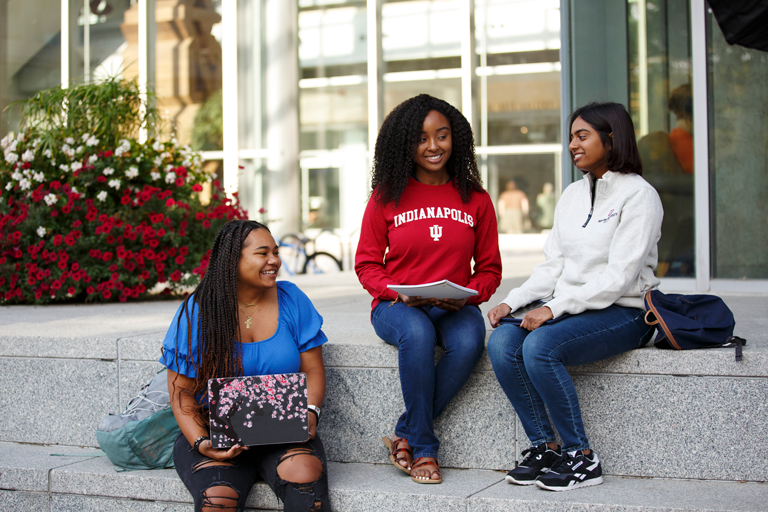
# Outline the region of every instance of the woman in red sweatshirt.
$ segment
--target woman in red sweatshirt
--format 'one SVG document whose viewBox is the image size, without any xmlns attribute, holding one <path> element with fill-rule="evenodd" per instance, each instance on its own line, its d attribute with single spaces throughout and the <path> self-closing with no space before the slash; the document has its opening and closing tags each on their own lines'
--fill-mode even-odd
<svg viewBox="0 0 768 512">
<path fill-rule="evenodd" d="M 500 283 L 501 268 L 495 212 L 490 197 L 483 189 L 476 163 L 472 131 L 467 119 L 456 109 L 444 101 L 422 94 L 401 103 L 385 119 L 377 138 L 372 169 L 372 193 L 365 212 L 354 267 L 362 285 L 373 297 L 371 321 L 376 332 L 385 342 L 398 347 L 400 381 L 406 409 L 398 420 L 393 437 L 384 437 L 393 463 L 419 483 L 440 483 L 442 479 L 437 459 L 439 442 L 434 433 L 433 420 L 441 414 L 469 377 L 484 348 L 485 326 L 478 304 L 488 300 Z M 394 293 L 387 285 L 412 285 L 438 281 L 444 279 L 477 290 L 479 294 L 468 299 L 425 299 Z M 440 344 L 444 352 L 438 364 L 434 364 L 435 344 Z"/>
</svg>

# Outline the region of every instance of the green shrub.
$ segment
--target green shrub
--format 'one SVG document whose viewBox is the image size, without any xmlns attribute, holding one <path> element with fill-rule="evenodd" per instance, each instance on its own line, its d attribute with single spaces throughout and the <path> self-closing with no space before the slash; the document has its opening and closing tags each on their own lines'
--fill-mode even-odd
<svg viewBox="0 0 768 512">
<path fill-rule="evenodd" d="M 196 284 L 205 272 L 209 250 L 218 229 L 229 220 L 248 216 L 239 206 L 236 193 L 230 200 L 214 180 L 211 203 L 203 205 L 197 192 L 212 178 L 200 169 L 200 156 L 173 140 L 162 142 L 152 137 L 143 144 L 134 139 L 141 126 L 153 132 L 157 127 L 157 113 L 151 106 L 145 113 L 139 108 L 137 83 L 113 79 L 74 88 L 43 91 L 24 105 L 22 132 L 5 137 L 0 144 L 4 156 L 0 163 L 0 303 L 44 303 L 67 300 L 124 300 L 145 298 L 158 283 L 164 283 L 164 293 L 172 293 Z"/>
</svg>

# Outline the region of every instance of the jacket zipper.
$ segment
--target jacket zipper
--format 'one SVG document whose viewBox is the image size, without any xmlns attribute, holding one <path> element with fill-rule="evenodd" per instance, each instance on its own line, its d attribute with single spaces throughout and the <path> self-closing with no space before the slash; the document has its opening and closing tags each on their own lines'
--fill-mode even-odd
<svg viewBox="0 0 768 512">
<path fill-rule="evenodd" d="M 591 187 L 591 206 L 590 211 L 587 218 L 585 222 L 582 226 L 582 228 L 586 228 L 593 214 L 594 208 L 595 197 L 597 180 L 593 176 Z"/>
</svg>

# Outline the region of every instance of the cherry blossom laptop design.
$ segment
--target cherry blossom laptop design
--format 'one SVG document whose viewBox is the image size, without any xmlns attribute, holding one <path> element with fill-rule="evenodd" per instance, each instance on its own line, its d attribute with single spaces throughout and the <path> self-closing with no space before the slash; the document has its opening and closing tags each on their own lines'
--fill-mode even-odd
<svg viewBox="0 0 768 512">
<path fill-rule="evenodd" d="M 210 411 L 210 435 L 213 448 L 228 448 L 239 443 L 246 446 L 302 442 L 308 441 L 307 402 L 306 375 L 302 373 L 210 379 L 208 383 L 208 396 Z"/>
</svg>

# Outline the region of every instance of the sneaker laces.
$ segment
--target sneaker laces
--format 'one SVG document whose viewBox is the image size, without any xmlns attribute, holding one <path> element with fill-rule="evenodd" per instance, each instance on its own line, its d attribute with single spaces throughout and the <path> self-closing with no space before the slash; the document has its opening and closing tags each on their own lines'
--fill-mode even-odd
<svg viewBox="0 0 768 512">
<path fill-rule="evenodd" d="M 565 452 L 563 457 L 560 461 L 550 468 L 550 472 L 560 473 L 564 470 L 569 470 L 576 459 L 578 455 L 572 455 L 568 452 Z"/>
<path fill-rule="evenodd" d="M 529 454 L 519 465 L 522 466 L 527 466 L 538 456 L 546 452 L 547 447 L 545 443 L 535 447 L 531 447 L 522 451 L 521 455 L 526 456 L 524 455 Z"/>
</svg>

